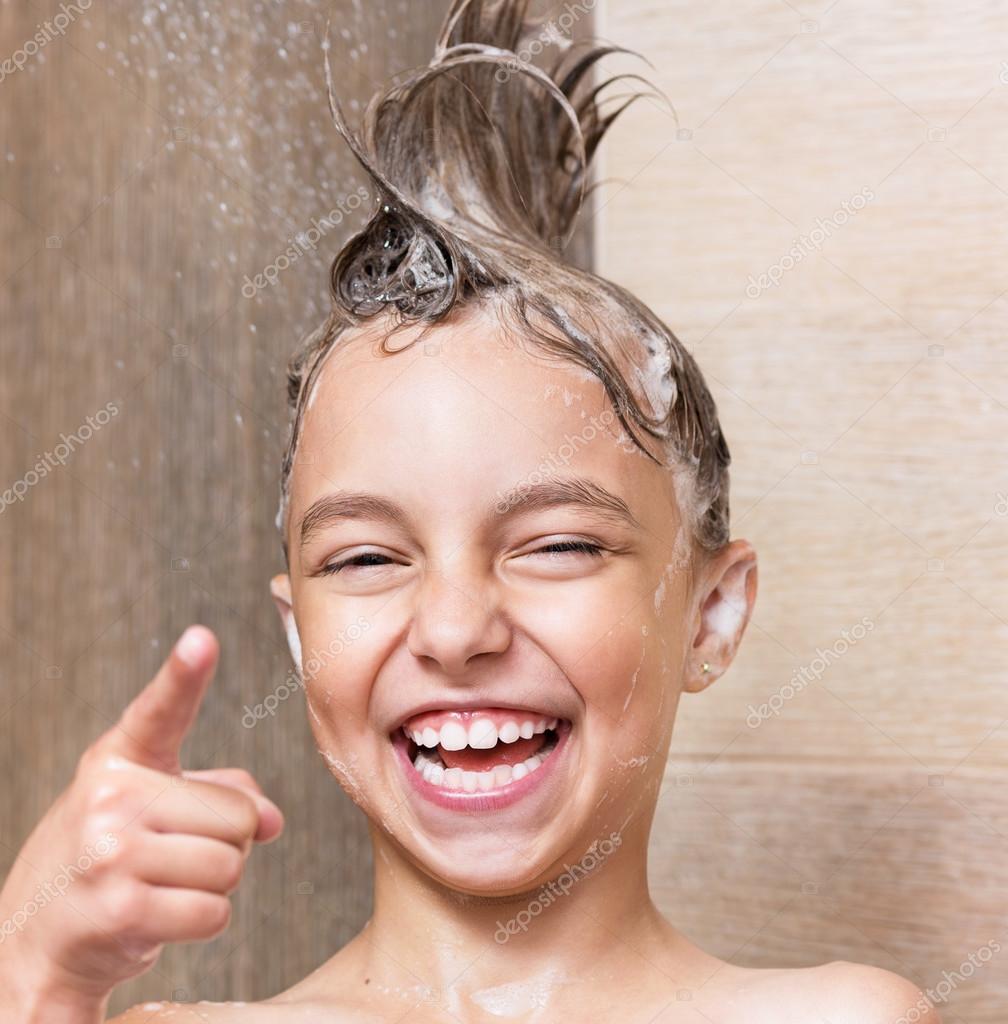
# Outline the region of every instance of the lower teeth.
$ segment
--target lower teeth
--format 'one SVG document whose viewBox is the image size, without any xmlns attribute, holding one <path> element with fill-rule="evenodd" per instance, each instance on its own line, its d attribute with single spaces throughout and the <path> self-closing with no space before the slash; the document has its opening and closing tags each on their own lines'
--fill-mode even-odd
<svg viewBox="0 0 1008 1024">
<path fill-rule="evenodd" d="M 413 761 L 414 768 L 430 783 L 443 788 L 459 790 L 470 793 L 500 787 L 521 779 L 537 770 L 555 747 L 557 741 L 555 735 L 551 735 L 538 753 L 515 765 L 501 764 L 482 772 L 467 771 L 457 767 L 446 769 L 439 756 L 433 752 L 419 750 Z"/>
</svg>

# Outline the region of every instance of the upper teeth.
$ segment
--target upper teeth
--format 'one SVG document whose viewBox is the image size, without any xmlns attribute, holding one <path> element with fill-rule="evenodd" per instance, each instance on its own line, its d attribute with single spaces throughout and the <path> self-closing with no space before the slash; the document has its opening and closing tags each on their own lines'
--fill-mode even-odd
<svg viewBox="0 0 1008 1024">
<path fill-rule="evenodd" d="M 478 719 L 470 724 L 468 728 L 460 722 L 448 721 L 438 730 L 429 726 L 421 730 L 404 730 L 418 746 L 433 748 L 439 745 L 450 751 L 459 750 L 468 746 L 475 749 L 491 749 L 499 742 L 514 743 L 519 737 L 527 739 L 548 729 L 555 729 L 558 723 L 558 718 L 534 720 L 507 720 L 499 728 L 489 719 Z"/>
</svg>

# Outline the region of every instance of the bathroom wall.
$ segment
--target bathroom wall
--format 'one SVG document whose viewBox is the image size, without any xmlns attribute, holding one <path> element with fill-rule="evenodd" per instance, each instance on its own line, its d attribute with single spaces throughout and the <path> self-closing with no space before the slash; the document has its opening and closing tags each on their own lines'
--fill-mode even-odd
<svg viewBox="0 0 1008 1024">
<path fill-rule="evenodd" d="M 751 540 L 759 553 L 760 588 L 755 615 L 734 668 L 703 694 L 683 696 L 653 839 L 651 875 L 661 908 L 693 939 L 720 955 L 750 965 L 808 965 L 841 959 L 878 964 L 950 996 L 944 1020 L 1001 1022 L 1008 992 L 1005 771 L 1008 766 L 1008 592 L 1002 577 L 1008 549 L 1008 357 L 1004 346 L 1008 291 L 1007 10 L 1000 3 L 880 5 L 863 0 L 795 4 L 754 0 L 621 0 L 599 4 L 601 34 L 646 56 L 654 69 L 628 59 L 609 69 L 642 71 L 664 91 L 671 105 L 645 99 L 623 116 L 605 148 L 596 230 L 597 270 L 639 290 L 699 361 L 713 390 L 732 453 L 732 534 Z M 991 939 L 1006 950 L 990 958 Z"/>
<path fill-rule="evenodd" d="M 364 211 L 354 197 L 361 180 L 328 118 L 320 44 L 331 9 L 336 83 L 352 115 L 388 75 L 428 59 L 447 0 L 266 4 L 126 3 L 78 4 L 61 32 L 39 25 L 59 11 L 57 5 L 0 4 L 0 54 L 28 58 L 2 81 L 0 159 L 0 467 L 4 490 L 23 480 L 22 498 L 0 512 L 0 871 L 5 873 L 32 826 L 72 776 L 77 757 L 151 677 L 180 631 L 193 620 L 212 626 L 222 643 L 221 667 L 184 754 L 186 768 L 233 765 L 249 768 L 287 815 L 285 837 L 254 852 L 226 934 L 212 943 L 168 947 L 153 972 L 116 992 L 113 1010 L 147 999 L 262 999 L 301 978 L 351 937 L 370 915 L 370 851 L 364 824 L 315 751 L 299 693 L 248 729 L 245 712 L 283 688 L 291 661 L 266 585 L 283 561 L 274 522 L 285 421 L 285 362 L 300 336 L 327 311 L 328 261 Z M 278 257 L 327 213 L 334 223 L 313 250 L 301 241 L 287 267 Z M 256 276 L 275 271 L 277 283 L 256 289 Z"/>
</svg>

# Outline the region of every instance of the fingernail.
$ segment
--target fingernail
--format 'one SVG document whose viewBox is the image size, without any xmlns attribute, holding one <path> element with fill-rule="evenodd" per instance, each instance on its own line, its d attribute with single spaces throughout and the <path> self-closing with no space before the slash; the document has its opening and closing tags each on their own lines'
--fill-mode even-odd
<svg viewBox="0 0 1008 1024">
<path fill-rule="evenodd" d="M 203 647 L 199 628 L 193 626 L 186 629 L 175 645 L 175 652 L 180 659 L 192 669 L 199 664 Z"/>
</svg>

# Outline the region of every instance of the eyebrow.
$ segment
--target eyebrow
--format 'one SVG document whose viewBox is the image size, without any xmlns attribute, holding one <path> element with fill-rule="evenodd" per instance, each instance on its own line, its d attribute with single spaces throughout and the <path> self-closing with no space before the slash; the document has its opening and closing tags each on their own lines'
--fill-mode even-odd
<svg viewBox="0 0 1008 1024">
<path fill-rule="evenodd" d="M 533 485 L 515 487 L 488 509 L 484 516 L 484 526 L 499 520 L 513 518 L 559 507 L 575 506 L 617 523 L 643 529 L 624 500 L 588 477 L 549 479 Z M 318 532 L 342 520 L 365 520 L 385 522 L 400 528 L 409 529 L 412 521 L 406 510 L 395 501 L 376 494 L 340 491 L 324 496 L 313 503 L 305 513 L 300 522 L 300 543 L 302 547 Z"/>
</svg>

